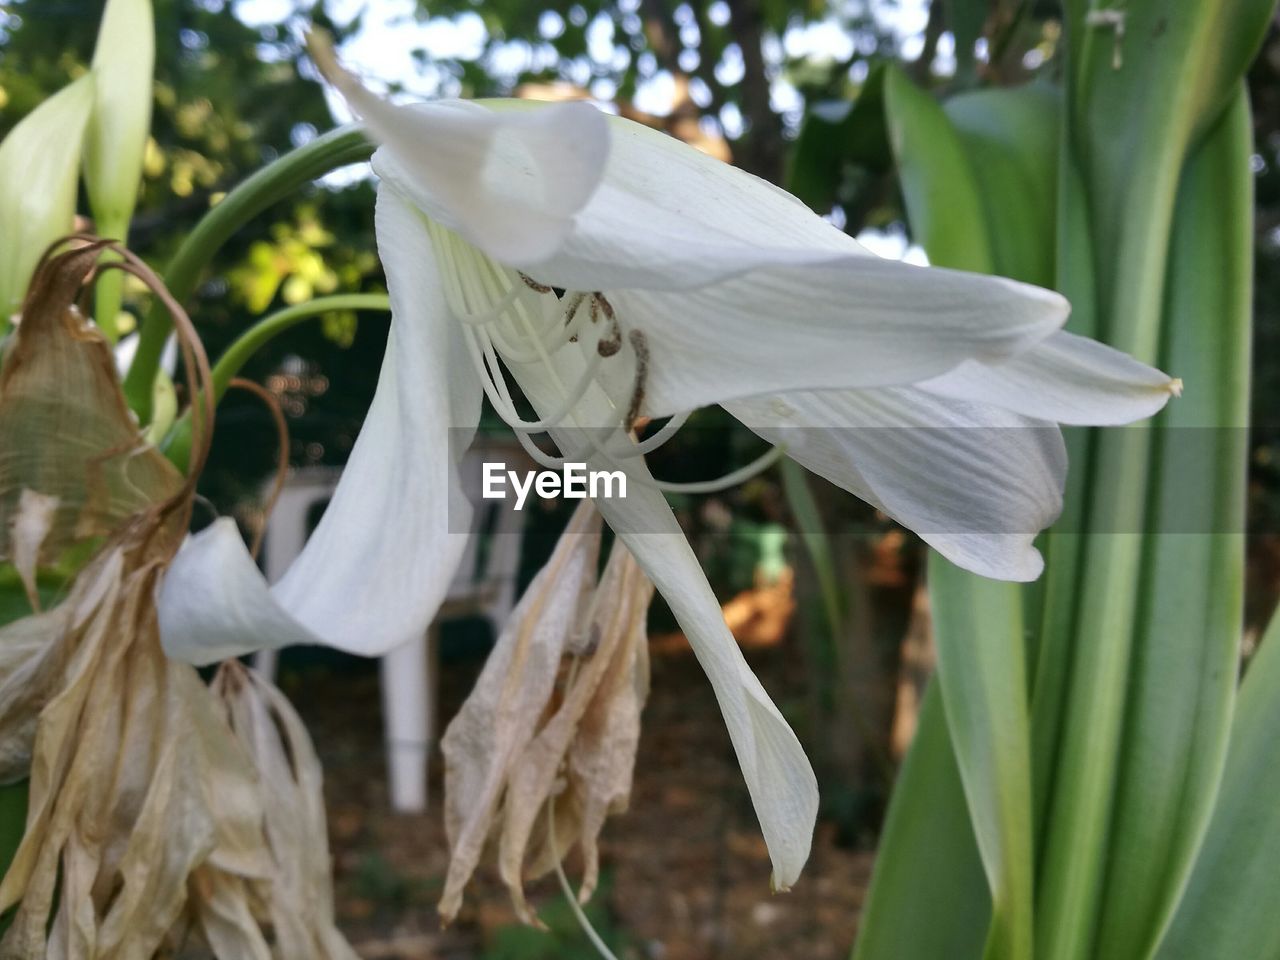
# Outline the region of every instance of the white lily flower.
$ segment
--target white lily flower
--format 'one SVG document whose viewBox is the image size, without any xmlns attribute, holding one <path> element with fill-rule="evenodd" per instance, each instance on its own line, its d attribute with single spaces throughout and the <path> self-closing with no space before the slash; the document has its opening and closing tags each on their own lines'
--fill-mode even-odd
<svg viewBox="0 0 1280 960">
<path fill-rule="evenodd" d="M 675 432 L 692 409 L 719 402 L 766 439 L 781 440 L 796 460 L 885 510 L 955 562 L 984 575 L 1025 581 L 1037 577 L 1043 564 L 1031 541 L 1059 513 L 1066 463 L 1057 423 L 1116 424 L 1150 416 L 1177 390 L 1177 381 L 1110 348 L 1060 332 L 1070 308 L 1060 295 L 1009 280 L 882 261 L 781 190 L 658 133 L 584 104 L 436 103 L 394 107 L 372 95 L 333 63 L 325 69 L 379 142 L 377 235 L 392 302 L 394 327 L 377 396 L 336 498 L 300 559 L 281 583 L 268 591 L 229 521 L 199 534 L 174 561 L 161 598 L 161 628 L 171 655 L 201 663 L 263 647 L 313 641 L 375 655 L 422 632 L 450 580 L 460 549 L 446 517 L 459 449 L 476 426 L 482 391 L 535 456 L 554 465 L 528 438 L 547 432 L 566 460 L 628 473 L 628 496 L 596 504 L 670 606 L 713 684 L 768 844 L 778 889 L 792 885 L 807 858 L 818 802 L 816 779 L 794 734 L 744 660 L 703 572 L 642 456 Z M 673 418 L 652 437 L 637 443 L 630 430 L 639 417 Z M 519 418 L 507 376 L 533 405 L 537 420 Z"/>
</svg>

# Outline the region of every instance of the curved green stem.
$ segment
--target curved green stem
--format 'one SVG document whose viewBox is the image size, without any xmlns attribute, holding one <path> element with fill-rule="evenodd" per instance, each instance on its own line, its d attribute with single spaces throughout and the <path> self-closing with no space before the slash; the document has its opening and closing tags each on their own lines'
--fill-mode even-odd
<svg viewBox="0 0 1280 960">
<path fill-rule="evenodd" d="M 231 381 L 240 371 L 251 356 L 265 344 L 280 334 L 301 322 L 327 313 L 360 310 L 390 312 L 390 298 L 385 294 L 359 294 L 337 295 L 318 298 L 277 311 L 256 322 L 229 346 L 212 368 L 212 381 L 215 403 L 222 399 Z"/>
<path fill-rule="evenodd" d="M 122 302 L 124 275 L 120 270 L 103 270 L 98 274 L 94 289 L 94 300 L 95 322 L 103 334 L 113 344 L 119 340 L 121 332 L 117 323 Z M 95 225 L 100 236 L 126 245 L 129 225 L 127 218 L 99 219 Z M 102 263 L 121 259 L 110 250 L 102 254 Z"/>
<path fill-rule="evenodd" d="M 339 167 L 369 159 L 373 149 L 360 126 L 352 125 L 329 132 L 276 160 L 241 183 L 205 215 L 183 242 L 166 268 L 163 278 L 174 298 L 180 303 L 187 301 L 194 291 L 204 269 L 223 244 L 248 221 L 299 187 Z M 151 308 L 141 328 L 138 349 L 124 383 L 124 390 L 129 403 L 144 424 L 150 420 L 151 391 L 165 341 L 173 325 L 162 305 L 157 303 Z"/>
<path fill-rule="evenodd" d="M 212 368 L 211 380 L 215 404 L 223 398 L 230 384 L 253 354 L 270 340 L 303 321 L 336 311 L 362 310 L 373 311 L 390 311 L 390 299 L 385 293 L 336 295 L 323 297 L 277 311 L 256 322 L 229 346 Z M 191 407 L 175 423 L 162 447 L 166 456 L 184 472 L 189 458 L 191 441 Z"/>
</svg>

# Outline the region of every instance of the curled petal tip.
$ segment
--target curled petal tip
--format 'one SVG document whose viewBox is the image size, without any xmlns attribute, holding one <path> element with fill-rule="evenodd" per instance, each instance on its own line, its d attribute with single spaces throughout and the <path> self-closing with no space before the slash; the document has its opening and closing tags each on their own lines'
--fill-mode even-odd
<svg viewBox="0 0 1280 960">
<path fill-rule="evenodd" d="M 1171 378 L 1167 385 L 1167 389 L 1171 396 L 1175 398 L 1181 397 L 1183 390 L 1183 382 L 1181 378 Z"/>
<path fill-rule="evenodd" d="M 328 31 L 321 28 L 313 27 L 307 30 L 305 37 L 305 44 L 308 52 L 317 68 L 325 79 L 336 86 L 340 86 L 340 81 L 350 78 L 350 74 L 339 64 L 334 50 L 331 36 Z"/>
</svg>

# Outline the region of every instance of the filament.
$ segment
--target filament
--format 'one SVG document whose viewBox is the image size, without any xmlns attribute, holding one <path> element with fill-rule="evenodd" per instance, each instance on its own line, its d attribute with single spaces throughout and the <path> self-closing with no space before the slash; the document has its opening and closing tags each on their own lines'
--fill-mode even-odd
<svg viewBox="0 0 1280 960">
<path fill-rule="evenodd" d="M 785 453 L 785 446 L 777 445 L 743 467 L 712 480 L 688 482 L 678 482 L 662 481 L 638 476 L 634 478 L 640 484 L 653 486 L 665 493 L 704 494 L 719 492 L 740 484 L 763 472 L 779 460 Z"/>
<path fill-rule="evenodd" d="M 578 336 L 593 317 L 599 316 L 592 293 L 572 293 L 562 299 L 549 295 L 560 310 L 551 309 L 547 296 L 525 283 L 522 278 L 491 260 L 445 228 L 427 219 L 449 309 L 463 322 L 463 338 L 485 395 L 498 415 L 514 432 L 524 451 L 546 469 L 562 469 L 568 458 L 545 453 L 532 439 L 533 434 L 548 432 L 570 424 L 577 427 L 576 409 L 596 384 L 601 361 L 607 358 L 600 348 L 586 350 L 585 366 L 571 385 L 566 385 L 550 355 Z M 541 364 L 560 398 L 550 412 L 533 420 L 525 420 L 516 409 L 503 369 L 503 364 Z M 612 428 L 623 435 L 621 442 L 600 441 L 595 430 L 585 430 L 588 448 L 608 466 L 619 467 L 621 462 L 641 458 L 668 443 L 688 420 L 692 410 L 673 415 L 653 435 L 641 441 L 630 439 L 626 429 Z M 634 481 L 667 493 L 704 494 L 726 490 L 762 473 L 783 457 L 784 448 L 777 445 L 748 464 L 715 479 L 691 482 L 662 481 L 646 476 L 633 476 Z M 605 312 L 613 327 L 601 330 L 597 339 L 618 333 L 611 309 Z M 618 415 L 619 411 L 608 391 L 601 389 L 602 400 Z M 643 340 L 640 331 L 632 331 L 632 342 Z"/>
<path fill-rule="evenodd" d="M 548 837 L 553 853 L 554 869 L 562 890 L 581 929 L 593 946 L 604 960 L 619 960 L 604 942 L 584 912 L 563 870 L 555 828 L 554 796 L 548 796 L 547 804 L 548 824 Z"/>
<path fill-rule="evenodd" d="M 619 459 L 631 459 L 651 453 L 666 444 L 684 426 L 693 411 L 686 411 L 674 415 L 657 431 L 651 436 L 642 441 L 624 443 L 608 448 L 607 453 Z"/>
</svg>

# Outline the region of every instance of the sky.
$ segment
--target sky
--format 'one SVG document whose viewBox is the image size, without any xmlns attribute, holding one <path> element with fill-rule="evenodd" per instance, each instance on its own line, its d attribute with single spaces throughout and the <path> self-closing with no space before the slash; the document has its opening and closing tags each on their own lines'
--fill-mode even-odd
<svg viewBox="0 0 1280 960">
<path fill-rule="evenodd" d="M 323 0 L 328 15 L 338 23 L 348 23 L 365 10 L 363 29 L 341 46 L 345 63 L 369 80 L 396 84 L 413 96 L 428 97 L 453 95 L 452 78 L 422 67 L 414 58 L 414 50 L 424 49 L 436 58 L 478 59 L 484 50 L 487 32 L 479 14 L 469 12 L 454 18 L 436 17 L 419 21 L 415 16 L 416 0 Z M 804 56 L 846 59 L 853 51 L 853 41 L 835 16 L 826 20 L 790 29 L 765 51 L 772 61 Z M 865 0 L 876 19 L 898 37 L 903 56 L 909 59 L 919 53 L 929 0 Z M 489 67 L 496 73 L 513 75 L 554 54 L 548 43 L 544 48 L 516 41 L 499 46 Z M 296 10 L 295 0 L 234 0 L 235 14 L 244 22 L 257 26 L 283 23 Z M 660 69 L 641 85 L 634 102 L 639 109 L 660 115 L 670 111 L 673 92 L 672 77 Z M 599 15 L 586 27 L 591 60 L 605 63 L 618 54 L 613 22 Z M 775 106 L 781 110 L 800 106 L 798 95 L 784 79 L 774 83 Z M 565 28 L 559 16 L 548 10 L 539 26 L 544 37 L 552 39 Z M 729 84 L 741 71 L 740 57 L 717 64 Z M 712 22 L 726 22 L 730 11 L 726 3 L 717 3 L 709 9 Z M 637 30 L 639 0 L 630 0 Z M 610 99 L 612 90 L 592 90 L 601 99 Z M 951 55 L 944 42 L 939 52 L 943 62 Z"/>
<path fill-rule="evenodd" d="M 475 60 L 484 53 L 488 33 L 478 13 L 420 19 L 415 16 L 416 0 L 319 0 L 333 21 L 345 25 L 364 12 L 361 30 L 341 44 L 342 61 L 373 87 L 396 85 L 407 100 L 457 95 L 457 79 L 415 58 L 415 51 L 426 50 L 433 58 Z M 785 57 L 847 59 L 853 51 L 853 39 L 835 16 L 815 23 L 793 27 L 765 45 L 768 61 L 779 64 Z M 919 54 L 930 0 L 847 0 L 859 9 L 869 8 L 879 23 L 896 37 L 903 58 L 911 59 Z M 551 43 L 531 45 L 520 40 L 498 46 L 487 66 L 493 74 L 515 76 L 524 70 L 556 62 Z M 636 108 L 660 116 L 671 111 L 676 86 L 670 74 L 655 67 L 648 79 L 642 81 L 633 100 Z M 298 8 L 297 0 L 234 0 L 233 11 L 243 22 L 257 26 L 283 24 Z M 626 38 L 616 37 L 613 20 L 599 15 L 587 25 L 588 50 L 592 61 L 605 62 L 626 52 L 619 50 Z M 923 263 L 923 251 L 907 245 L 903 234 L 872 231 L 858 236 L 870 249 L 883 256 Z M 788 121 L 798 124 L 803 105 L 800 95 L 785 79 L 777 78 L 772 87 L 773 107 Z M 615 94 L 609 80 L 591 79 L 589 66 L 583 63 L 581 77 L 573 77 L 604 102 Z M 732 50 L 716 67 L 720 82 L 731 83 L 742 74 L 741 57 Z M 724 132 L 731 140 L 741 132 L 741 118 L 731 104 L 718 117 Z M 547 12 L 538 26 L 544 38 L 553 40 L 566 26 L 557 14 Z M 953 63 L 949 34 L 940 42 L 935 69 L 945 73 Z M 711 22 L 727 22 L 729 6 L 720 2 L 709 9 Z M 330 103 L 337 120 L 351 119 L 342 101 L 331 95 Z M 635 30 L 639 30 L 638 0 L 622 0 L 623 11 L 630 1 Z M 581 23 L 587 23 L 588 15 L 583 8 Z"/>
</svg>

